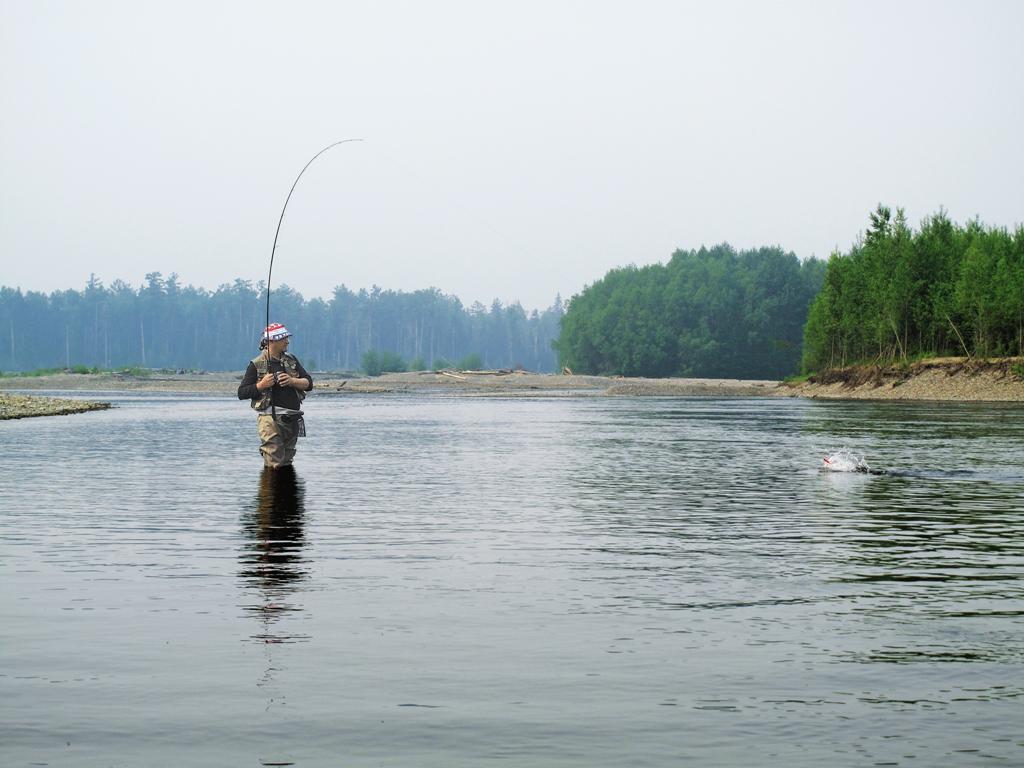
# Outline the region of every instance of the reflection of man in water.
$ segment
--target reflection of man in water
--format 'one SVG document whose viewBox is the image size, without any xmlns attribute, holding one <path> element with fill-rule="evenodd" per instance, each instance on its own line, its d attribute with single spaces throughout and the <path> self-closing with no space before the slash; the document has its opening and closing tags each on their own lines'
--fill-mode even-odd
<svg viewBox="0 0 1024 768">
<path fill-rule="evenodd" d="M 297 585 L 306 576 L 305 561 L 301 553 L 304 542 L 303 525 L 303 487 L 292 466 L 285 466 L 278 469 L 264 468 L 261 473 L 256 507 L 253 514 L 247 515 L 243 522 L 243 528 L 247 541 L 240 556 L 242 566 L 241 577 L 259 589 L 260 597 L 258 604 L 245 606 L 246 610 L 258 613 L 264 622 L 264 633 L 254 638 L 270 642 L 281 642 L 307 639 L 303 636 L 269 632 L 270 625 L 288 612 L 297 611 L 301 608 L 288 602 Z"/>
</svg>

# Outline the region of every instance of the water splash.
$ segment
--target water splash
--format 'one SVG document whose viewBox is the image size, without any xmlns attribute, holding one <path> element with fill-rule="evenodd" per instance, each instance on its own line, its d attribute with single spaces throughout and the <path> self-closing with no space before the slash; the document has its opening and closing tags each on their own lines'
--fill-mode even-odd
<svg viewBox="0 0 1024 768">
<path fill-rule="evenodd" d="M 823 471 L 874 474 L 879 472 L 870 467 L 864 458 L 845 448 L 830 452 L 822 459 L 822 467 Z"/>
</svg>

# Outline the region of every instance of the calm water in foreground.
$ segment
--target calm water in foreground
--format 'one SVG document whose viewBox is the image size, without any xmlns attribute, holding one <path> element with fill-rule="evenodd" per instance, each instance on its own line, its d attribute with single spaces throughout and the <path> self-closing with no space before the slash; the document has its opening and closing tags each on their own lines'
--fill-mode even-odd
<svg viewBox="0 0 1024 768">
<path fill-rule="evenodd" d="M 115 411 L 4 423 L 0 499 L 0 764 L 6 766 L 626 766 L 929 766 L 1024 765 L 1024 409 L 975 405 L 828 403 L 774 400 L 313 397 L 294 479 L 262 477 L 253 417 L 246 404 L 224 398 L 114 394 Z M 845 445 L 893 475 L 831 475 L 817 470 L 826 451 Z"/>
</svg>

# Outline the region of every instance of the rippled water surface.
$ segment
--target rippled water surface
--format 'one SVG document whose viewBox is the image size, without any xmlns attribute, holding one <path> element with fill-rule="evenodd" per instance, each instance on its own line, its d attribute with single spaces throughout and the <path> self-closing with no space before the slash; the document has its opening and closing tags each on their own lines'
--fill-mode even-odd
<svg viewBox="0 0 1024 768">
<path fill-rule="evenodd" d="M 0 763 L 11 766 L 379 766 L 715 766 L 1024 765 L 1024 409 L 975 405 L 829 403 L 780 400 L 315 397 L 307 402 L 309 437 L 301 440 L 295 476 L 262 474 L 253 416 L 245 404 L 223 398 L 117 394 L 111 412 L 4 423 L 0 499 Z M 822 455 L 845 445 L 889 473 L 877 476 L 819 472 Z"/>
</svg>

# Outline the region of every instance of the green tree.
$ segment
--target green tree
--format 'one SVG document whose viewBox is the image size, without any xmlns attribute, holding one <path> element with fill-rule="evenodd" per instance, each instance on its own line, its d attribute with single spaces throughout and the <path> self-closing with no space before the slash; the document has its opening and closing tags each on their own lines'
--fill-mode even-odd
<svg viewBox="0 0 1024 768">
<path fill-rule="evenodd" d="M 844 254 L 835 254 L 828 263 L 823 286 L 812 306 L 805 326 L 803 368 L 809 370 L 860 361 L 886 361 L 923 355 L 956 354 L 1003 354 L 1024 349 L 1024 285 L 1019 231 L 1012 236 L 1004 229 L 986 227 L 976 220 L 961 227 L 950 221 L 943 210 L 925 219 L 916 233 L 907 225 L 901 209 L 893 219 L 888 208 L 879 205 L 862 240 Z"/>
<path fill-rule="evenodd" d="M 361 367 L 366 374 L 372 376 L 377 376 L 383 373 L 396 372 L 403 372 L 407 370 L 407 366 L 404 360 L 395 353 L 388 351 L 379 352 L 375 350 L 368 350 L 363 354 Z"/>
<path fill-rule="evenodd" d="M 667 264 L 614 269 L 571 299 L 561 322 L 561 333 L 556 343 L 560 364 L 579 372 L 661 377 L 666 376 L 779 377 L 795 371 L 800 362 L 802 333 L 809 306 L 825 275 L 824 266 L 811 259 L 807 267 L 794 255 L 773 247 L 738 253 L 726 244 L 696 251 L 676 251 Z"/>
</svg>

